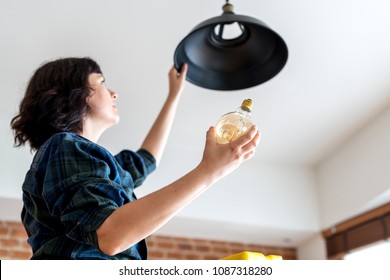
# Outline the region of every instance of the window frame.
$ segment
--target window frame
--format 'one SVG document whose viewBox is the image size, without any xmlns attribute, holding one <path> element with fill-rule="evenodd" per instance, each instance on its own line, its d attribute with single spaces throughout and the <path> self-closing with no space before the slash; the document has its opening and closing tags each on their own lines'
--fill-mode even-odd
<svg viewBox="0 0 390 280">
<path fill-rule="evenodd" d="M 390 239 L 390 202 L 372 210 L 342 222 L 321 232 L 326 242 L 327 252 L 327 259 L 343 259 L 346 254 L 353 250 L 382 241 Z"/>
</svg>

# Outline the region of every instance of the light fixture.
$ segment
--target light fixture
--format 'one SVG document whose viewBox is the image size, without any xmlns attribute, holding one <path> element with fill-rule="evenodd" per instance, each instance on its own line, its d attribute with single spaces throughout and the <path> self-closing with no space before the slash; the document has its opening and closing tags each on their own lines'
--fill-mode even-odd
<svg viewBox="0 0 390 280">
<path fill-rule="evenodd" d="M 187 77 L 188 81 L 201 87 L 216 90 L 240 90 L 258 85 L 267 81 L 280 72 L 286 63 L 288 55 L 287 47 L 283 39 L 274 31 L 258 19 L 242 15 L 234 14 L 232 5 L 227 1 L 223 8 L 223 14 L 209 19 L 198 24 L 178 45 L 174 54 L 174 64 L 178 70 L 186 62 L 189 66 Z"/>
</svg>

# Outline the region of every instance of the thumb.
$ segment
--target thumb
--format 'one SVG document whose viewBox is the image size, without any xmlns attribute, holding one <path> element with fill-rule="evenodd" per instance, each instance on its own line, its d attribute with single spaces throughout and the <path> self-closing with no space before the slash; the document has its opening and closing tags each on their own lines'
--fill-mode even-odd
<svg viewBox="0 0 390 280">
<path fill-rule="evenodd" d="M 215 132 L 215 128 L 216 127 L 212 126 L 208 129 L 206 136 L 206 140 L 208 141 L 216 139 L 215 138 L 216 130 Z"/>
<path fill-rule="evenodd" d="M 188 64 L 183 64 L 180 70 L 180 75 L 186 76 L 188 69 Z"/>
</svg>

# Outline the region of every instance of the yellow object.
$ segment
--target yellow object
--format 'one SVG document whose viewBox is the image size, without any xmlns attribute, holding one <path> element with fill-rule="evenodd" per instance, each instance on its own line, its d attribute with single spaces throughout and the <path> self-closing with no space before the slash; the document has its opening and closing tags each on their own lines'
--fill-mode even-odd
<svg viewBox="0 0 390 280">
<path fill-rule="evenodd" d="M 228 113 L 222 116 L 218 121 L 216 125 L 216 138 L 218 143 L 224 144 L 229 143 L 240 137 L 246 133 L 253 125 L 251 114 L 253 103 L 251 99 L 245 99 L 237 110 Z"/>
<path fill-rule="evenodd" d="M 225 257 L 220 260 L 283 260 L 282 256 L 276 255 L 269 255 L 265 256 L 264 254 L 256 252 L 251 252 L 245 251 L 243 252 L 226 257 Z"/>
</svg>

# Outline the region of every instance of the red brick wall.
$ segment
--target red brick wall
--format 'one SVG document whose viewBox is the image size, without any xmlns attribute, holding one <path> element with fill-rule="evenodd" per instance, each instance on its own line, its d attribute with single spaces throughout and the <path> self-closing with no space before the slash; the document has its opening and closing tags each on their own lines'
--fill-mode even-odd
<svg viewBox="0 0 390 280">
<path fill-rule="evenodd" d="M 4 260 L 5 259 L 28 259 L 32 256 L 30 246 L 26 243 L 27 234 L 21 222 L 7 221 L 0 221 L 0 259 Z"/>
<path fill-rule="evenodd" d="M 259 245 L 255 244 L 249 244 L 234 242 L 195 239 L 176 237 L 155 236 L 151 236 L 147 239 L 149 254 L 149 259 L 157 259 L 196 260 L 215 260 L 235 254 L 245 251 L 250 251 L 263 253 L 265 255 L 281 255 L 285 260 L 296 259 L 296 248 L 285 248 Z"/>
<path fill-rule="evenodd" d="M 260 252 L 266 255 L 273 254 L 280 255 L 285 259 L 296 259 L 296 252 L 295 248 L 286 248 L 265 246 L 254 244 L 250 244 L 230 242 L 207 240 L 186 238 L 172 237 L 153 235 L 147 239 L 149 254 L 149 259 L 154 260 L 162 259 L 191 260 L 215 260 L 244 251 L 249 251 Z M 21 223 L 10 221 L 0 221 L 0 259 L 29 259 L 31 256 L 31 249 L 26 241 L 27 235 Z"/>
</svg>

